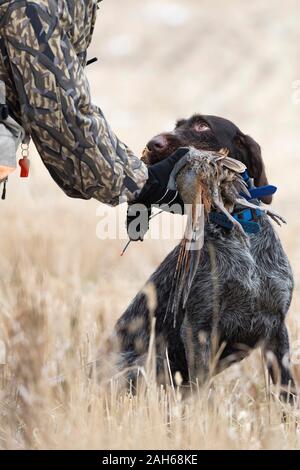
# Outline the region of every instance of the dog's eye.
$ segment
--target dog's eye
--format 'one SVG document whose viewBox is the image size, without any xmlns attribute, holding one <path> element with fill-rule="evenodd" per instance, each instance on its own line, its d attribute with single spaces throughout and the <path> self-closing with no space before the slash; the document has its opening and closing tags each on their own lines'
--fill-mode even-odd
<svg viewBox="0 0 300 470">
<path fill-rule="evenodd" d="M 198 122 L 193 125 L 193 129 L 197 132 L 202 132 L 210 130 L 209 126 L 205 123 L 201 122 L 203 123 Z"/>
</svg>

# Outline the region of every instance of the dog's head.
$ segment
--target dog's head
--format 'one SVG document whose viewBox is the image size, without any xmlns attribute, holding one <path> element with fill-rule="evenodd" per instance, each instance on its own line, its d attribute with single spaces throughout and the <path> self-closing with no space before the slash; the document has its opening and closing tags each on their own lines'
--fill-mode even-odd
<svg viewBox="0 0 300 470">
<path fill-rule="evenodd" d="M 242 162 L 247 166 L 249 174 L 254 180 L 256 186 L 262 186 L 268 183 L 260 147 L 256 141 L 249 136 L 242 133 L 238 127 L 229 120 L 214 116 L 197 114 L 188 119 L 179 120 L 176 125 L 175 129 L 171 132 L 162 133 L 156 136 L 148 142 L 143 155 L 143 161 L 148 165 L 153 164 L 165 158 L 181 147 L 188 147 L 192 146 L 200 150 L 213 150 L 217 151 L 223 148 L 228 148 L 230 153 L 229 156 Z M 270 204 L 272 200 L 272 196 L 263 198 L 263 202 Z"/>
</svg>

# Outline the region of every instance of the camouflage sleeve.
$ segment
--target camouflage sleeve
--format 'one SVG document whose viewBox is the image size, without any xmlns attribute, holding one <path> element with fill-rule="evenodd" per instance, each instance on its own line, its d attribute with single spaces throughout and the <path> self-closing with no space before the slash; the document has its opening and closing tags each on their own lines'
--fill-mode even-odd
<svg viewBox="0 0 300 470">
<path fill-rule="evenodd" d="M 113 133 L 101 110 L 91 103 L 89 85 L 84 71 L 85 53 L 90 37 L 84 33 L 93 28 L 96 8 L 96 0 L 79 0 L 75 2 L 67 0 L 31 0 L 30 2 L 18 0 L 7 2 L 0 0 L 0 4 L 7 3 L 6 11 L 1 20 L 1 54 L 4 48 L 9 63 L 11 80 L 15 88 L 22 123 L 31 135 L 41 157 L 52 177 L 68 196 L 86 199 L 93 197 L 107 204 L 116 205 L 120 202 L 133 200 L 147 180 L 148 174 L 146 166 Z"/>
</svg>

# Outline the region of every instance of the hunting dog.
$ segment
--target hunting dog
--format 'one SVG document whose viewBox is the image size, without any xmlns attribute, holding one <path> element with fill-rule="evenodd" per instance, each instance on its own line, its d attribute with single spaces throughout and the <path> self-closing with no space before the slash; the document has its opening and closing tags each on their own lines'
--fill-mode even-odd
<svg viewBox="0 0 300 470">
<path fill-rule="evenodd" d="M 266 357 L 266 362 L 273 382 L 281 384 L 281 396 L 285 398 L 296 391 L 290 368 L 288 331 L 284 322 L 291 302 L 293 287 L 293 276 L 289 262 L 278 237 L 267 215 L 262 215 L 258 221 L 260 228 L 259 233 L 247 235 L 246 241 L 241 239 L 235 228 L 227 230 L 210 222 L 206 223 L 203 251 L 185 306 L 179 309 L 175 324 L 173 317 L 166 315 L 174 273 L 178 257 L 179 247 L 175 248 L 165 259 L 148 281 L 156 289 L 156 306 L 154 312 L 149 311 L 149 300 L 144 290 L 138 293 L 116 325 L 115 334 L 120 347 L 119 366 L 128 371 L 127 379 L 135 380 L 137 366 L 143 366 L 148 351 L 151 328 L 151 317 L 155 316 L 156 365 L 158 381 L 165 383 L 169 376 L 174 380 L 176 372 L 180 373 L 183 384 L 204 383 L 212 373 L 217 373 L 232 364 L 243 359 L 256 347 L 261 347 Z M 249 174 L 257 187 L 268 184 L 260 147 L 251 137 L 242 133 L 232 122 L 215 116 L 195 115 L 189 119 L 178 121 L 173 132 L 160 134 L 152 139 L 147 145 L 144 157 L 148 164 L 152 164 L 171 154 L 180 147 L 193 147 L 197 149 L 218 151 L 222 148 L 228 148 L 230 156 L 242 162 L 247 166 Z M 269 205 L 273 198 L 267 195 L 262 201 Z"/>
</svg>

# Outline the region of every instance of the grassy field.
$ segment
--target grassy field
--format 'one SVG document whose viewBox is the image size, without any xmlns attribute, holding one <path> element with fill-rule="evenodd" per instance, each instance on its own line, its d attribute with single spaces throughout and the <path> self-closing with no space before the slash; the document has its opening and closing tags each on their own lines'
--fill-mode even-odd
<svg viewBox="0 0 300 470">
<path fill-rule="evenodd" d="M 119 255 L 125 240 L 99 240 L 96 235 L 99 202 L 68 199 L 54 184 L 33 148 L 31 152 L 32 167 L 30 180 L 21 182 L 16 173 L 9 181 L 7 201 L 1 201 L 0 328 L 0 448 L 69 449 L 243 449 L 300 448 L 299 410 L 280 404 L 265 375 L 264 365 L 258 350 L 248 359 L 215 378 L 208 387 L 184 401 L 176 388 L 163 391 L 154 385 L 151 369 L 145 371 L 149 383 L 134 397 L 117 393 L 117 380 L 99 385 L 87 378 L 85 364 L 94 359 L 100 347 L 105 361 L 113 325 L 138 290 L 175 243 L 169 240 L 149 240 L 130 248 L 122 259 Z M 300 386 L 300 284 L 299 154 L 300 105 L 295 88 L 300 77 L 300 32 L 298 22 L 300 7 L 298 0 L 279 1 L 205 0 L 158 0 L 112 0 L 102 3 L 90 56 L 98 56 L 100 61 L 87 70 L 95 103 L 102 107 L 116 133 L 139 154 L 150 137 L 173 126 L 175 119 L 199 112 L 229 117 L 261 144 L 270 182 L 280 187 L 273 206 L 289 223 L 278 231 L 292 263 L 296 281 L 294 297 L 288 320 L 295 374 Z M 112 218 L 118 210 L 124 216 L 124 208 L 110 210 Z M 283 407 L 287 420 L 282 421 Z"/>
</svg>

